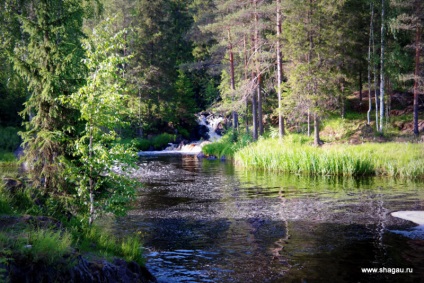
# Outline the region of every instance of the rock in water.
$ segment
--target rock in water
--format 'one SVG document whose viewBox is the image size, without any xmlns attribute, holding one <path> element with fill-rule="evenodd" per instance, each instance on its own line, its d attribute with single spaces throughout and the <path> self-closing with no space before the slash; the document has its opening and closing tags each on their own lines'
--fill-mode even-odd
<svg viewBox="0 0 424 283">
<path fill-rule="evenodd" d="M 392 212 L 391 215 L 395 217 L 410 221 L 415 223 L 419 225 L 424 225 L 424 211 L 399 211 L 397 212 Z"/>
</svg>

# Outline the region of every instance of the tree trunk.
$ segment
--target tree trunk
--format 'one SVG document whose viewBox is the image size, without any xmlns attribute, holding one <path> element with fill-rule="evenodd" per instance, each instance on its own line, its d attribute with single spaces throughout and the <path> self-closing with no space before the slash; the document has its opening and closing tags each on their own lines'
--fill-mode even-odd
<svg viewBox="0 0 424 283">
<path fill-rule="evenodd" d="M 258 111 L 258 127 L 259 135 L 263 135 L 264 131 L 263 122 L 262 101 L 261 81 L 261 76 L 259 73 L 258 78 L 257 94 L 258 100 L 257 98 L 258 104 L 257 103 Z"/>
<path fill-rule="evenodd" d="M 363 95 L 362 91 L 363 89 L 362 75 L 362 71 L 359 71 L 359 98 L 360 104 L 362 103 Z"/>
<path fill-rule="evenodd" d="M 248 79 L 248 59 L 247 42 L 246 35 L 244 35 L 243 39 L 243 43 L 244 61 L 244 77 L 246 83 Z M 245 101 L 246 111 L 245 115 L 246 127 L 246 133 L 249 134 L 249 130 L 248 113 L 249 106 L 248 103 L 248 99 L 246 96 Z"/>
<path fill-rule="evenodd" d="M 245 112 L 245 116 L 246 130 L 246 134 L 249 134 L 249 130 L 248 115 L 248 107 L 249 107 L 248 103 L 248 99 L 246 97 L 245 102 L 245 108 L 246 108 Z"/>
<path fill-rule="evenodd" d="M 379 132 L 381 133 L 383 132 L 384 112 L 384 94 L 385 88 L 384 90 L 385 85 L 384 76 L 384 47 L 385 49 L 384 42 L 385 26 L 384 22 L 385 6 L 385 2 L 386 1 L 382 0 L 382 8 L 381 15 L 382 19 L 381 28 L 381 53 L 380 62 L 381 66 L 380 73 L 380 119 Z"/>
<path fill-rule="evenodd" d="M 279 132 L 279 137 L 281 138 L 285 133 L 285 129 L 284 120 L 282 112 L 282 92 L 281 88 L 282 78 L 282 61 L 281 44 L 280 39 L 282 31 L 281 26 L 281 12 L 280 10 L 281 0 L 277 0 L 277 13 L 276 17 L 277 25 L 277 90 L 278 100 Z"/>
<path fill-rule="evenodd" d="M 254 6 L 254 12 L 255 10 L 254 17 L 254 57 L 256 67 L 257 93 L 257 120 L 259 135 L 262 135 L 264 131 L 263 127 L 262 114 L 262 106 L 261 83 L 261 76 L 260 63 L 258 59 L 259 49 L 259 28 L 258 30 L 259 22 L 259 18 L 257 8 L 257 0 L 253 0 Z"/>
<path fill-rule="evenodd" d="M 315 112 L 314 115 L 314 145 L 317 146 L 321 145 L 321 143 L 319 135 L 319 119 L 317 114 Z"/>
<path fill-rule="evenodd" d="M 414 83 L 414 91 L 413 112 L 413 131 L 416 136 L 420 135 L 419 134 L 418 121 L 418 112 L 419 114 L 418 107 L 418 83 L 420 72 L 420 57 L 421 45 L 420 47 L 421 39 L 421 27 L 417 24 L 416 30 L 415 43 L 415 62 Z"/>
<path fill-rule="evenodd" d="M 94 182 L 92 174 L 92 167 L 90 167 L 89 187 L 89 199 L 90 203 L 89 214 L 89 225 L 93 225 L 92 224 L 94 220 L 94 216 L 95 212 L 94 207 Z M 93 139 L 92 128 L 90 124 L 90 130 L 89 149 L 89 160 L 93 159 L 92 158 L 93 148 Z"/>
<path fill-rule="evenodd" d="M 370 6 L 371 13 L 370 26 L 369 42 L 368 55 L 368 105 L 369 107 L 367 113 L 367 124 L 370 125 L 370 114 L 372 110 L 372 106 L 371 87 L 371 53 L 372 35 L 374 12 L 374 10 L 373 3 L 371 3 Z"/>
<path fill-rule="evenodd" d="M 255 142 L 258 138 L 258 121 L 257 112 L 258 114 L 257 107 L 257 103 L 256 96 L 253 92 L 252 95 L 252 114 L 253 126 L 252 124 L 253 130 L 253 139 Z M 255 78 L 256 76 L 253 72 L 253 76 L 251 77 Z"/>
<path fill-rule="evenodd" d="M 311 135 L 310 116 L 310 110 L 308 107 L 307 116 L 307 132 L 309 138 Z"/>
<path fill-rule="evenodd" d="M 234 104 L 235 96 L 235 84 L 234 65 L 234 60 L 233 49 L 231 40 L 231 36 L 230 29 L 228 29 L 228 34 L 229 46 L 228 46 L 230 62 L 230 84 L 232 95 L 232 100 Z M 232 112 L 232 125 L 234 130 L 237 130 L 238 126 L 238 115 L 237 113 L 234 109 Z"/>
</svg>

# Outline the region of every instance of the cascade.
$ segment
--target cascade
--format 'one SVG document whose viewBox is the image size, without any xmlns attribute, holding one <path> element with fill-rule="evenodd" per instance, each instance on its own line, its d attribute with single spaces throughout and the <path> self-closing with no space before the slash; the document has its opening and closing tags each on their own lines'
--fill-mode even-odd
<svg viewBox="0 0 424 283">
<path fill-rule="evenodd" d="M 202 128 L 207 129 L 207 131 L 203 131 L 202 130 L 203 134 L 201 134 L 203 140 L 197 141 L 192 142 L 188 144 L 174 144 L 170 143 L 168 147 L 164 150 L 160 151 L 145 151 L 137 153 L 140 157 L 142 155 L 165 154 L 181 153 L 188 154 L 197 154 L 201 152 L 203 146 L 208 143 L 217 141 L 223 136 L 221 136 L 223 129 L 223 124 L 226 120 L 221 116 L 211 114 L 207 114 L 203 113 L 196 115 L 198 125 Z"/>
</svg>

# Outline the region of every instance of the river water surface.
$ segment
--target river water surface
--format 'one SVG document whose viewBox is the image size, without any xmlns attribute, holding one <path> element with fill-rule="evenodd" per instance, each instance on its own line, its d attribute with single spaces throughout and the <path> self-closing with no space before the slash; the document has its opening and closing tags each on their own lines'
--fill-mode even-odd
<svg viewBox="0 0 424 283">
<path fill-rule="evenodd" d="M 369 178 L 365 179 L 335 178 L 320 178 L 247 171 L 235 167 L 229 162 L 199 160 L 193 155 L 173 155 L 169 156 L 143 156 L 135 176 L 144 183 L 134 208 L 127 217 L 119 219 L 114 228 L 117 233 L 137 232 L 143 237 L 147 266 L 160 282 L 384 282 L 424 282 L 424 238 L 422 232 L 413 230 L 415 224 L 390 216 L 391 212 L 401 210 L 424 210 L 424 184 L 402 180 Z M 373 274 L 362 273 L 361 268 L 386 268 L 383 273 Z M 391 274 L 395 271 L 388 268 L 403 268 L 404 273 L 412 267 L 412 273 Z"/>
</svg>

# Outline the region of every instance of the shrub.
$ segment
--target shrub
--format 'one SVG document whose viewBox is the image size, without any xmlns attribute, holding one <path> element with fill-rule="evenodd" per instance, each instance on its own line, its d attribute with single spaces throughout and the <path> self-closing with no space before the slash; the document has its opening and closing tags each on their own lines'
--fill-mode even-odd
<svg viewBox="0 0 424 283">
<path fill-rule="evenodd" d="M 9 193 L 5 189 L 3 184 L 0 184 L 0 215 L 3 214 L 11 214 L 13 211 L 11 204 L 11 198 Z"/>
<path fill-rule="evenodd" d="M 20 143 L 20 138 L 18 134 L 18 129 L 14 127 L 0 127 L 0 149 L 2 149 L 8 151 L 13 151 L 19 147 Z"/>
<path fill-rule="evenodd" d="M 154 148 L 158 150 L 162 149 L 168 145 L 168 143 L 176 141 L 175 140 L 176 136 L 171 134 L 165 133 L 159 135 L 154 137 L 151 142 Z"/>
<path fill-rule="evenodd" d="M 150 146 L 151 146 L 151 142 L 150 141 L 146 139 L 137 138 L 132 140 L 132 144 L 136 149 L 141 151 L 145 151 L 149 150 Z"/>
</svg>

